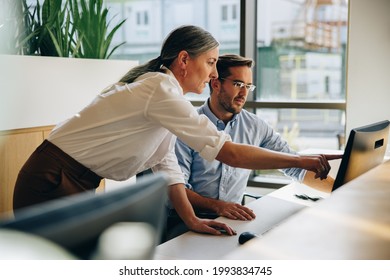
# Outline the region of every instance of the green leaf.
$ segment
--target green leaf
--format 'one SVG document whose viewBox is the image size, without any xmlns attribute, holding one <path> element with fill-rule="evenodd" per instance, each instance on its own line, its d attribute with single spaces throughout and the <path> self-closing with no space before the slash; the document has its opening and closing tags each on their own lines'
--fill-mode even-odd
<svg viewBox="0 0 390 280">
<path fill-rule="evenodd" d="M 88 58 L 101 58 L 105 59 L 109 57 L 108 53 L 114 33 L 117 31 L 124 21 L 115 26 L 109 31 L 109 21 L 107 23 L 108 9 L 104 7 L 102 0 L 92 0 L 88 2 L 85 0 L 75 1 L 77 0 L 72 0 L 70 7 L 77 35 L 80 40 L 79 42 L 83 57 Z M 121 44 L 113 48 L 116 50 Z"/>
<path fill-rule="evenodd" d="M 12 28 L 17 31 L 11 44 L 13 47 L 7 47 L 8 51 L 13 53 L 17 52 L 21 54 L 29 53 L 52 56 L 82 57 L 87 58 L 98 58 L 107 59 L 125 42 L 112 47 L 113 37 L 126 20 L 123 20 L 112 27 L 112 19 L 108 19 L 109 10 L 105 6 L 103 0 L 36 0 L 34 9 L 27 5 L 27 0 L 19 0 L 11 3 L 23 11 Z M 1 49 L 6 48 L 2 45 L 9 44 L 9 43 L 0 42 Z M 0 32 L 4 32 L 4 28 L 0 28 Z M 4 26 L 1 22 L 0 26 Z"/>
<path fill-rule="evenodd" d="M 62 57 L 65 55 L 62 53 L 62 49 L 53 32 L 49 29 L 48 28 L 48 32 L 51 38 L 57 52 L 58 56 Z"/>
</svg>

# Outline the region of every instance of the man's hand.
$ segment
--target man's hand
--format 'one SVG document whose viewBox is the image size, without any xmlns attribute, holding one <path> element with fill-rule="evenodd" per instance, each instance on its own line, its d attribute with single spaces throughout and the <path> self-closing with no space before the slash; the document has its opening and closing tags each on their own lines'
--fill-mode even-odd
<svg viewBox="0 0 390 280">
<path fill-rule="evenodd" d="M 253 220 L 256 216 L 252 210 L 248 208 L 237 203 L 227 202 L 219 200 L 215 202 L 215 206 L 216 212 L 219 216 L 223 216 L 230 219 L 237 220 L 242 220 L 246 221 L 249 220 Z"/>
<path fill-rule="evenodd" d="M 193 210 L 192 206 L 187 196 L 184 184 L 174 184 L 169 187 L 169 196 L 176 211 L 181 218 L 189 229 L 196 232 L 205 233 L 216 235 L 221 235 L 221 229 L 228 235 L 236 235 L 236 232 L 232 228 L 225 224 L 214 220 L 203 219 L 199 219 L 195 214 Z"/>
</svg>

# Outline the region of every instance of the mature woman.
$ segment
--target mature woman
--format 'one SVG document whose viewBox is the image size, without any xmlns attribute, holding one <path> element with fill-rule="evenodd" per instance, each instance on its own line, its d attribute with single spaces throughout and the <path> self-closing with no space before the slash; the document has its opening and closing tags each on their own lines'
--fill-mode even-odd
<svg viewBox="0 0 390 280">
<path fill-rule="evenodd" d="M 47 139 L 36 150 L 21 169 L 16 183 L 14 195 L 14 209 L 81 192 L 95 189 L 102 178 L 117 180 L 124 180 L 150 167 L 154 172 L 163 171 L 169 175 L 170 179 L 169 195 L 175 209 L 191 230 L 215 234 L 220 234 L 216 227 L 223 228 L 231 235 L 236 233 L 228 226 L 213 220 L 200 219 L 196 217 L 185 193 L 183 175 L 178 165 L 174 150 L 176 136 L 209 160 L 216 159 L 233 166 L 251 169 L 299 167 L 316 172 L 318 177 L 326 178 L 330 168 L 326 156 L 299 156 L 268 151 L 257 147 L 232 143 L 229 136 L 217 130 L 207 117 L 200 116 L 191 104 L 182 95 L 188 92 L 201 93 L 210 80 L 218 77 L 216 66 L 219 53 L 218 43 L 209 32 L 195 26 L 182 26 L 172 31 L 163 44 L 160 56 L 144 64 L 132 69 L 117 83 L 104 90 L 86 107 L 77 114 L 55 127 Z"/>
</svg>

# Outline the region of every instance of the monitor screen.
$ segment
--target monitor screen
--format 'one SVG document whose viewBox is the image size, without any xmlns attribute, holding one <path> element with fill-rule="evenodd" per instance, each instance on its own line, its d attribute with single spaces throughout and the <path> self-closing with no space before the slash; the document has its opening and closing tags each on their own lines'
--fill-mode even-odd
<svg viewBox="0 0 390 280">
<path fill-rule="evenodd" d="M 332 191 L 336 190 L 336 189 L 355 178 L 368 171 L 374 167 L 382 163 L 385 155 L 388 142 L 389 132 L 389 120 L 383 121 L 360 127 L 351 130 L 340 166 L 336 177 Z"/>
<path fill-rule="evenodd" d="M 102 194 L 96 194 L 92 192 L 86 192 L 23 208 L 15 212 L 15 219 L 7 219 L 0 222 L 0 228 L 12 229 L 34 234 L 48 239 L 60 245 L 81 259 L 89 259 L 95 248 L 98 238 L 103 231 L 112 225 L 119 222 L 144 222 L 150 224 L 155 230 L 155 247 L 161 240 L 162 232 L 165 225 L 166 217 L 165 207 L 167 199 L 167 186 L 168 182 L 166 176 L 162 174 L 151 174 L 139 179 L 134 183 Z"/>
</svg>

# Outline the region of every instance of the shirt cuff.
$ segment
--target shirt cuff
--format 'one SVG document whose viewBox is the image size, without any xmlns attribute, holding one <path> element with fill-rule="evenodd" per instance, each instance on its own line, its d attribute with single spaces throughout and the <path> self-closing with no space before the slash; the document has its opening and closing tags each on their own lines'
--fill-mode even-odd
<svg viewBox="0 0 390 280">
<path fill-rule="evenodd" d="M 307 172 L 308 171 L 303 169 L 298 176 L 298 181 L 299 183 L 303 183 L 304 178 Z"/>
<path fill-rule="evenodd" d="M 231 139 L 230 135 L 223 133 L 223 137 L 222 135 L 219 139 L 219 142 L 214 146 L 212 146 L 206 145 L 199 153 L 201 157 L 210 162 L 214 160 L 217 156 L 222 147 L 226 141 L 231 141 Z"/>
</svg>

